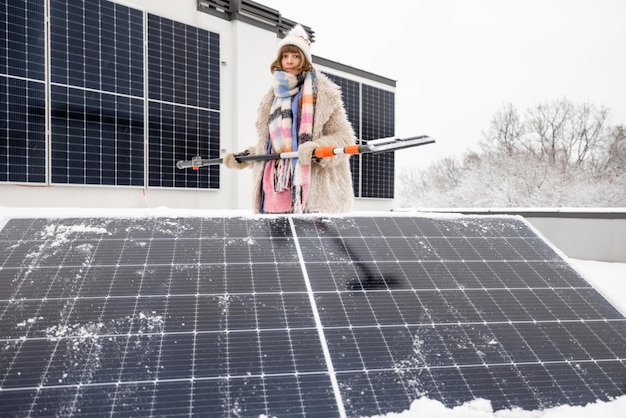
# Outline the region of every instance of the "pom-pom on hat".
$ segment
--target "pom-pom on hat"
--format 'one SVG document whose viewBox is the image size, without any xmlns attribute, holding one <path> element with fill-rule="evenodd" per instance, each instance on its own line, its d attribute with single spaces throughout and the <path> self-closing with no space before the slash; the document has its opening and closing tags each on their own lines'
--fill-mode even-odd
<svg viewBox="0 0 626 418">
<path fill-rule="evenodd" d="M 278 46 L 278 52 L 284 45 L 293 45 L 299 48 L 303 52 L 307 59 L 309 63 L 312 63 L 312 59 L 311 55 L 310 46 L 311 43 L 305 30 L 301 25 L 297 24 L 289 32 L 284 39 L 281 40 Z"/>
</svg>

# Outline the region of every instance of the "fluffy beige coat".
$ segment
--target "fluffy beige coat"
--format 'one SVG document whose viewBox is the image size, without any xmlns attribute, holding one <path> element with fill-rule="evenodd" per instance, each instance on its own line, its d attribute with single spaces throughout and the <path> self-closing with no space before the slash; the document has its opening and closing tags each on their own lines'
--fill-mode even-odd
<svg viewBox="0 0 626 418">
<path fill-rule="evenodd" d="M 311 162 L 311 174 L 308 200 L 304 209 L 308 212 L 318 212 L 337 213 L 351 211 L 354 198 L 352 180 L 349 162 L 349 156 L 341 154 L 333 157 Z M 317 98 L 314 115 L 313 140 L 319 146 L 343 147 L 355 144 L 355 137 L 353 129 L 347 118 L 342 99 L 340 88 L 324 75 L 318 72 L 317 83 Z M 259 106 L 256 127 L 258 134 L 258 142 L 256 146 L 249 149 L 250 155 L 267 154 L 269 135 L 268 119 L 273 99 L 273 90 L 271 90 L 263 97 Z M 250 164 L 253 171 L 253 207 L 257 214 L 260 210 L 261 191 L 264 162 L 254 162 Z"/>
</svg>

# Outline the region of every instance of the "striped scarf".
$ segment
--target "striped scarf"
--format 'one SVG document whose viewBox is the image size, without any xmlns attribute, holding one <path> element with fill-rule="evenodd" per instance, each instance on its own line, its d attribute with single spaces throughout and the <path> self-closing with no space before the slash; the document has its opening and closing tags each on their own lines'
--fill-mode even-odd
<svg viewBox="0 0 626 418">
<path fill-rule="evenodd" d="M 274 73 L 274 98 L 270 112 L 269 121 L 270 143 L 273 152 L 278 153 L 296 151 L 299 144 L 312 140 L 314 110 L 317 92 L 317 76 L 314 70 L 296 76 L 276 69 Z M 291 189 L 293 213 L 302 213 L 306 200 L 306 193 L 309 183 L 309 166 L 302 166 L 297 159 L 274 160 L 274 189 L 276 193 Z M 297 107 L 292 101 L 295 95 L 299 96 Z M 297 114 L 294 119 L 294 110 L 297 109 Z"/>
</svg>

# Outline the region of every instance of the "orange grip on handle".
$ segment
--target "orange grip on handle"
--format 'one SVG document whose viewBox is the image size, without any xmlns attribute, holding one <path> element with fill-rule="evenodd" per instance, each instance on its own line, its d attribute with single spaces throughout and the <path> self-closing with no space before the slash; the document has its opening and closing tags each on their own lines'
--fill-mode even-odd
<svg viewBox="0 0 626 418">
<path fill-rule="evenodd" d="M 359 145 L 352 145 L 344 148 L 344 153 L 347 154 L 360 154 Z"/>
<path fill-rule="evenodd" d="M 325 146 L 327 147 L 320 147 L 316 148 L 314 153 L 315 157 L 320 158 L 332 157 L 335 155 L 334 150 L 334 148 L 330 146 Z"/>
</svg>

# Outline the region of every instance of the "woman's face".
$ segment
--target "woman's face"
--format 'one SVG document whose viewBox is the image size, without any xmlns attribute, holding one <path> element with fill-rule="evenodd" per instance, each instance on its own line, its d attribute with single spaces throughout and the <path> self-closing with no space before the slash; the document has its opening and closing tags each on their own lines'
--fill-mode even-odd
<svg viewBox="0 0 626 418">
<path fill-rule="evenodd" d="M 281 63 L 282 70 L 288 73 L 293 75 L 297 75 L 301 72 L 302 58 L 300 53 L 296 52 L 286 52 L 282 54 Z"/>
</svg>

